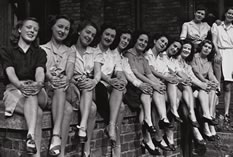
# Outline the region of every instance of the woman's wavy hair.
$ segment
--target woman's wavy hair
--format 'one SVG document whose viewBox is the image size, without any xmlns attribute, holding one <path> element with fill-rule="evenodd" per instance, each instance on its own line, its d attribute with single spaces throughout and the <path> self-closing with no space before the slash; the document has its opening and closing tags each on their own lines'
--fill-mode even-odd
<svg viewBox="0 0 233 157">
<path fill-rule="evenodd" d="M 223 16 L 222 14 L 222 19 L 224 22 L 225 18 L 225 14 L 230 10 L 233 10 L 233 6 L 229 6 L 231 7 L 227 7 L 224 11 Z"/>
<path fill-rule="evenodd" d="M 93 42 L 94 44 L 96 39 L 97 39 L 98 31 L 99 33 L 99 28 L 93 21 L 89 20 L 85 20 L 81 22 L 80 22 L 78 26 L 76 31 L 70 36 L 68 43 L 69 46 L 75 45 L 76 44 L 79 37 L 79 33 L 85 28 L 88 26 L 91 26 L 95 28 L 96 30 L 96 34 L 93 40 L 90 45 L 91 46 L 93 46 Z"/>
<path fill-rule="evenodd" d="M 169 44 L 170 46 L 170 39 L 169 35 L 168 35 L 165 33 L 155 33 L 152 37 L 149 44 L 149 48 L 153 48 L 155 44 L 154 45 L 154 40 L 156 40 L 156 41 L 161 38 L 164 37 L 168 39 L 168 44 L 166 48 L 168 47 Z"/>
<path fill-rule="evenodd" d="M 50 39 L 49 40 L 51 39 L 52 35 L 52 28 L 56 22 L 60 19 L 65 19 L 70 22 L 70 28 L 69 33 L 67 37 L 63 42 L 63 43 L 67 45 L 70 37 L 73 32 L 72 23 L 73 25 L 73 20 L 67 16 L 65 15 L 50 15 L 48 18 L 48 27 L 49 31 L 48 31 Z"/>
<path fill-rule="evenodd" d="M 10 38 L 10 43 L 14 46 L 16 46 L 18 43 L 20 36 L 19 29 L 22 28 L 26 21 L 33 21 L 39 24 L 38 20 L 34 17 L 28 17 L 23 20 L 18 21 L 16 25 L 13 27 L 9 40 Z M 36 38 L 32 43 L 34 46 L 38 46 L 39 44 L 39 43 L 38 34 Z"/>
<path fill-rule="evenodd" d="M 191 62 L 193 59 L 195 53 L 194 48 L 194 46 L 192 42 L 190 41 L 192 40 L 186 39 L 181 41 L 182 45 L 181 51 L 182 53 L 183 45 L 187 44 L 191 45 L 191 52 L 189 56 L 184 60 L 187 62 Z"/>
<path fill-rule="evenodd" d="M 182 47 L 182 41 L 178 38 L 172 38 L 174 39 L 169 39 L 171 40 L 168 45 L 166 50 L 175 42 L 177 42 L 181 44 L 181 48 L 180 49 L 175 55 L 171 56 L 172 58 L 176 58 L 180 55 Z"/>
<path fill-rule="evenodd" d="M 117 33 L 117 29 L 114 25 L 108 24 L 102 24 L 100 28 L 100 30 L 96 36 L 96 39 L 93 43 L 92 41 L 92 46 L 97 46 L 101 40 L 102 35 L 105 30 L 108 29 L 112 29 L 116 31 L 116 35 Z M 115 41 L 116 37 L 115 38 L 113 42 Z"/>
<path fill-rule="evenodd" d="M 117 32 L 117 34 L 114 41 L 110 47 L 111 50 L 113 50 L 118 47 L 120 40 L 121 35 L 124 34 L 130 34 L 131 38 L 130 42 L 131 42 L 132 38 L 132 31 L 128 29 L 124 30 L 119 30 L 115 31 Z M 125 50 L 128 49 L 128 48 L 130 44 L 131 43 L 129 43 L 127 47 L 126 46 Z"/>
<path fill-rule="evenodd" d="M 139 31 L 136 31 L 133 33 L 131 41 L 128 47 L 131 48 L 133 48 L 135 45 L 138 39 L 141 35 L 147 35 L 148 37 L 148 42 L 147 46 L 144 51 L 145 53 L 149 48 L 150 37 L 149 33 L 146 33 L 148 32 L 141 30 L 137 30 Z"/>
<path fill-rule="evenodd" d="M 197 53 L 198 51 L 200 53 L 203 47 L 206 43 L 210 44 L 212 47 L 212 49 L 210 53 L 207 57 L 208 61 L 212 62 L 214 58 L 215 53 L 216 53 L 213 42 L 209 40 L 205 40 L 203 41 L 199 44 L 199 45 L 197 49 Z"/>
</svg>

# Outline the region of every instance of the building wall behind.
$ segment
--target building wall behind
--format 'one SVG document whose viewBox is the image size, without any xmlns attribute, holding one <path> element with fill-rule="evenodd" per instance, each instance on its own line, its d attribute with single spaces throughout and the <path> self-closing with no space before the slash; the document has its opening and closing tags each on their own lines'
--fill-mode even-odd
<svg viewBox="0 0 233 157">
<path fill-rule="evenodd" d="M 86 1 L 78 0 L 60 0 L 60 14 L 66 14 L 71 17 L 74 21 L 75 28 L 82 19 L 90 19 L 100 25 L 104 23 L 109 23 L 121 29 L 128 29 L 133 30 L 138 29 L 142 29 L 152 33 L 165 32 L 170 35 L 174 37 L 179 35 L 182 22 L 184 17 L 186 17 L 185 12 L 184 13 L 186 7 L 181 3 L 183 1 L 173 0 L 165 0 L 167 1 L 159 0 L 149 0 L 145 1 L 139 0 L 127 0 L 129 1 L 121 0 L 84 0 Z"/>
</svg>

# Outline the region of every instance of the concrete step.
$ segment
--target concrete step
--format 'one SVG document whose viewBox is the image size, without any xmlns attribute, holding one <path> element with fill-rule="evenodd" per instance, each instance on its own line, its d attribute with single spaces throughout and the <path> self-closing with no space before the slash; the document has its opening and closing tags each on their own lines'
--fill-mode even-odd
<svg viewBox="0 0 233 157">
<path fill-rule="evenodd" d="M 207 142 L 207 150 L 204 156 L 205 157 L 233 157 L 233 132 L 218 132 L 220 139 L 213 142 Z"/>
</svg>

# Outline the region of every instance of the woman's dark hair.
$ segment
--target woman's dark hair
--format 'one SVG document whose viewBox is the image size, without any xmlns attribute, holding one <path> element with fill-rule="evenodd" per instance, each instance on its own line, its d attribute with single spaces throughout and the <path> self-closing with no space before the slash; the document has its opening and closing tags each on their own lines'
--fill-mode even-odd
<svg viewBox="0 0 233 157">
<path fill-rule="evenodd" d="M 18 30 L 21 28 L 22 28 L 22 27 L 26 21 L 33 21 L 39 24 L 38 20 L 36 18 L 32 17 L 28 17 L 23 20 L 18 21 L 17 24 L 13 27 L 9 40 L 10 38 L 10 43 L 15 46 L 16 44 L 17 46 L 20 36 L 20 34 Z M 32 43 L 34 46 L 38 46 L 39 45 L 38 38 L 38 34 L 36 38 Z"/>
<path fill-rule="evenodd" d="M 101 40 L 102 35 L 105 30 L 108 29 L 112 29 L 116 31 L 117 33 L 117 28 L 114 26 L 110 24 L 102 24 L 100 28 L 100 30 L 98 34 L 95 36 L 97 36 L 95 41 L 93 42 L 92 46 L 97 46 Z"/>
<path fill-rule="evenodd" d="M 194 48 L 194 47 L 193 43 L 189 40 L 183 40 L 181 41 L 182 45 L 181 51 L 182 53 L 183 45 L 187 44 L 191 45 L 191 52 L 189 56 L 185 59 L 187 63 L 188 62 L 191 62 L 193 59 L 195 53 Z"/>
<path fill-rule="evenodd" d="M 203 5 L 199 5 L 195 8 L 195 12 L 199 10 L 204 10 L 205 11 L 205 15 L 207 15 L 208 9 Z"/>
<path fill-rule="evenodd" d="M 138 39 L 141 35 L 145 35 L 148 36 L 148 42 L 147 46 L 144 51 L 145 53 L 149 48 L 150 37 L 149 34 L 145 31 L 138 30 L 140 31 L 136 31 L 133 33 L 131 41 L 129 45 L 129 48 L 133 48 L 135 45 Z"/>
<path fill-rule="evenodd" d="M 157 33 L 153 35 L 151 39 L 149 44 L 149 48 L 153 48 L 155 44 L 154 45 L 154 40 L 156 40 L 156 41 L 161 38 L 164 37 L 168 39 L 168 44 L 169 46 L 170 38 L 166 33 Z"/>
<path fill-rule="evenodd" d="M 73 22 L 74 21 L 67 16 L 65 15 L 50 15 L 48 19 L 49 36 L 51 39 L 52 33 L 52 28 L 56 22 L 60 19 L 65 19 L 70 22 L 70 28 L 69 33 L 67 37 L 63 42 L 65 44 L 67 44 L 67 40 L 68 42 L 71 35 L 73 32 L 73 30 L 71 26 L 72 26 Z"/>
<path fill-rule="evenodd" d="M 167 50 L 173 43 L 177 42 L 181 44 L 181 47 L 182 45 L 182 41 L 178 38 L 173 38 L 175 39 L 171 39 L 171 41 L 167 47 Z M 180 54 L 181 53 L 181 49 L 182 47 L 180 49 L 175 55 L 171 56 L 173 58 L 177 58 Z"/>
<path fill-rule="evenodd" d="M 132 39 L 132 34 L 131 30 L 127 30 L 129 29 L 125 30 L 117 30 L 117 34 L 113 43 L 111 44 L 110 49 L 113 50 L 118 47 L 120 40 L 121 35 L 124 34 L 130 34 L 130 35 Z M 129 47 L 130 43 L 129 43 L 127 47 L 124 49 L 127 49 Z"/>
<path fill-rule="evenodd" d="M 203 47 L 206 43 L 210 44 L 212 47 L 212 49 L 210 53 L 207 57 L 208 61 L 212 62 L 214 58 L 215 52 L 216 54 L 213 42 L 209 40 L 205 40 L 200 43 L 198 49 L 196 50 L 200 53 Z"/>
<path fill-rule="evenodd" d="M 229 6 L 231 7 L 227 7 L 224 12 L 222 16 L 222 20 L 224 21 L 225 19 L 225 15 L 229 10 L 233 10 L 233 6 Z"/>
<path fill-rule="evenodd" d="M 70 40 L 68 41 L 68 45 L 71 46 L 75 44 L 76 44 L 77 41 L 79 37 L 79 33 L 85 28 L 88 26 L 91 26 L 95 28 L 96 29 L 96 33 L 95 37 L 90 45 L 91 47 L 93 42 L 94 43 L 99 30 L 98 26 L 92 21 L 88 20 L 83 20 L 85 21 L 80 22 L 78 26 L 76 31 L 70 36 Z"/>
</svg>

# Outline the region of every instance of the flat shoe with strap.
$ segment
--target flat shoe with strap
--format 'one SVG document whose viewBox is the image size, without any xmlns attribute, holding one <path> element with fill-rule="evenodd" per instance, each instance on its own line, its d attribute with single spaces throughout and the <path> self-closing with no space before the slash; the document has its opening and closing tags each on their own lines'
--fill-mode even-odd
<svg viewBox="0 0 233 157">
<path fill-rule="evenodd" d="M 57 144 L 59 145 L 55 145 L 51 147 L 50 147 L 49 151 L 49 155 L 54 156 L 58 156 L 61 152 L 61 144 Z M 53 134 L 52 138 L 55 137 L 59 137 L 60 141 L 61 140 L 61 136 L 58 134 Z M 51 141 L 51 145 L 49 146 L 51 146 L 53 141 Z"/>
<path fill-rule="evenodd" d="M 35 141 L 32 139 L 32 135 L 30 134 L 27 135 L 26 144 L 26 150 L 27 154 L 32 155 L 32 154 L 36 154 L 37 152 Z"/>
</svg>

